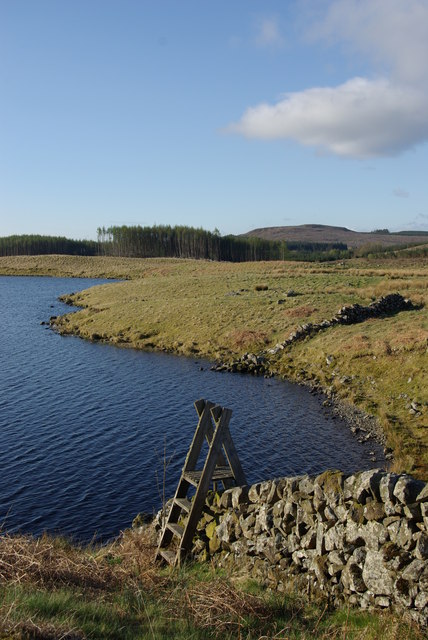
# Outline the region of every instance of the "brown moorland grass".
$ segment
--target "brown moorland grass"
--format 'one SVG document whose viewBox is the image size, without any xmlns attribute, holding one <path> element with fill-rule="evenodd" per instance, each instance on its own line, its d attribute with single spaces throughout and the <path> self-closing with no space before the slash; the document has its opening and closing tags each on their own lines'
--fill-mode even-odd
<svg viewBox="0 0 428 640">
<path fill-rule="evenodd" d="M 78 548 L 66 541 L 45 536 L 37 540 L 27 536 L 0 535 L 0 638 L 30 638 L 42 640 L 124 639 L 155 638 L 227 638 L 307 640 L 314 637 L 324 640 L 390 640 L 405 637 L 409 640 L 421 640 L 424 632 L 413 624 L 390 614 L 370 613 L 345 608 L 333 611 L 322 601 L 311 602 L 294 594 L 271 594 L 256 583 L 234 579 L 210 565 L 186 565 L 180 569 L 163 569 L 153 564 L 154 540 L 150 527 L 143 530 L 124 532 L 118 540 L 101 548 Z"/>
<path fill-rule="evenodd" d="M 317 308 L 307 305 L 303 305 L 298 307 L 287 309 L 283 312 L 285 316 L 291 318 L 307 318 L 313 315 L 317 310 Z"/>
<path fill-rule="evenodd" d="M 125 281 L 94 287 L 73 297 L 72 301 L 83 309 L 65 316 L 58 321 L 58 329 L 63 333 L 77 334 L 86 339 L 102 340 L 118 346 L 159 350 L 196 357 L 227 360 L 241 355 L 243 351 L 263 349 L 283 340 L 302 322 L 318 322 L 332 317 L 342 305 L 357 303 L 365 305 L 381 296 L 398 291 L 421 307 L 415 310 L 387 318 L 373 319 L 357 325 L 334 327 L 283 351 L 270 365 L 277 374 L 292 379 L 317 383 L 378 418 L 395 453 L 394 470 L 407 471 L 423 479 L 428 477 L 428 258 L 411 256 L 363 259 L 319 264 L 315 263 L 277 262 L 235 264 L 173 259 L 149 259 L 83 258 L 68 256 L 43 256 L 23 258 L 0 258 L 0 273 L 28 273 L 129 278 Z M 296 297 L 286 297 L 290 288 L 296 292 Z M 334 356 L 334 365 L 328 364 L 326 356 Z M 419 409 L 412 411 L 412 403 Z"/>
</svg>

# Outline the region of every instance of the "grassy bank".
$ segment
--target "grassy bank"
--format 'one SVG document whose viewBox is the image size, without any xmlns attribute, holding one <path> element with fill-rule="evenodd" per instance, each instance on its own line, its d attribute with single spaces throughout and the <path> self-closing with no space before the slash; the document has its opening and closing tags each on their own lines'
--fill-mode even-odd
<svg viewBox="0 0 428 640">
<path fill-rule="evenodd" d="M 156 349 L 198 357 L 226 360 L 247 351 L 258 351 L 283 340 L 300 324 L 330 318 L 342 305 L 355 303 L 366 304 L 382 295 L 398 291 L 424 307 L 388 318 L 370 320 L 356 325 L 334 327 L 283 351 L 274 364 L 275 372 L 289 378 L 316 382 L 378 418 L 395 453 L 395 470 L 408 471 L 424 479 L 428 478 L 428 387 L 427 341 L 428 335 L 428 259 L 406 258 L 378 261 L 361 260 L 321 265 L 302 263 L 251 263 L 237 264 L 165 259 L 140 260 L 136 259 L 49 257 L 0 258 L 0 272 L 79 276 L 130 278 L 128 281 L 96 287 L 75 296 L 72 301 L 85 309 L 62 318 L 59 329 L 65 333 L 76 333 L 85 338 L 106 340 L 114 344 L 142 349 Z M 296 293 L 295 297 L 286 297 L 290 289 Z M 412 401 L 418 408 L 416 414 L 412 409 Z"/>
<path fill-rule="evenodd" d="M 122 279 L 137 278 L 143 276 L 146 271 L 143 261 L 130 258 L 116 258 L 62 255 L 41 255 L 39 256 L 20 256 L 0 257 L 0 275 L 37 276 L 66 277 L 107 278 Z"/>
<path fill-rule="evenodd" d="M 104 340 L 113 344 L 141 349 L 153 349 L 215 360 L 226 360 L 247 351 L 259 351 L 284 340 L 299 324 L 331 318 L 341 306 L 356 303 L 365 305 L 385 294 L 398 292 L 422 307 L 387 318 L 373 319 L 354 325 L 333 327 L 281 352 L 272 365 L 276 373 L 291 379 L 316 382 L 379 419 L 395 455 L 395 470 L 410 472 L 424 479 L 428 478 L 428 277 L 428 259 L 409 257 L 380 260 L 363 259 L 326 264 L 274 262 L 237 264 L 173 259 L 129 259 L 50 256 L 17 258 L 0 258 L 0 273 L 125 278 L 130 280 L 92 288 L 74 296 L 69 301 L 83 307 L 81 311 L 67 315 L 59 321 L 59 330 L 89 339 Z M 286 296 L 292 290 L 295 295 Z"/>
<path fill-rule="evenodd" d="M 333 612 L 321 601 L 312 603 L 292 593 L 271 594 L 253 582 L 234 580 L 210 566 L 188 565 L 180 569 L 162 569 L 153 565 L 154 548 L 150 534 L 128 531 L 117 541 L 107 547 L 80 549 L 59 538 L 42 537 L 38 540 L 21 536 L 0 536 L 0 638 L 12 640 L 17 638 L 78 640 L 141 639 L 189 639 L 228 638 L 305 640 L 316 637 L 322 640 L 392 640 L 405 637 L 409 640 L 422 640 L 424 633 L 414 625 L 390 614 L 374 614 L 348 609 Z"/>
</svg>

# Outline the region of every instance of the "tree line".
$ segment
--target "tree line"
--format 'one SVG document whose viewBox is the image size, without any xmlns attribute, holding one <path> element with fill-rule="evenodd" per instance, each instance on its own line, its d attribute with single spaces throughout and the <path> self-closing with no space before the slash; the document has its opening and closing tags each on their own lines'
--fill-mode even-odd
<svg viewBox="0 0 428 640">
<path fill-rule="evenodd" d="M 73 240 L 61 237 L 34 235 L 17 235 L 0 238 L 0 256 L 60 254 L 92 256 L 97 255 L 123 257 L 168 257 L 202 259 L 236 262 L 271 260 L 298 260 L 321 261 L 350 257 L 351 253 L 343 243 L 327 243 L 274 241 L 251 237 L 227 235 L 222 237 L 217 230 L 211 231 L 184 226 L 172 226 L 161 225 L 141 227 L 141 226 L 125 226 L 98 227 L 97 232 L 97 241 L 81 240 Z"/>
<path fill-rule="evenodd" d="M 6 237 L 0 237 L 0 256 L 36 255 L 59 254 L 93 256 L 98 254 L 98 243 L 94 241 L 84 240 L 75 240 L 62 237 L 35 235 L 13 235 Z"/>
<path fill-rule="evenodd" d="M 260 238 L 229 235 L 223 237 L 216 229 L 212 232 L 203 229 L 184 226 L 160 226 L 115 226 L 98 228 L 97 233 L 100 251 L 104 255 L 136 257 L 170 257 L 204 259 L 235 262 L 273 260 L 328 260 L 349 257 L 350 253 L 345 243 L 290 242 L 265 240 Z"/>
</svg>

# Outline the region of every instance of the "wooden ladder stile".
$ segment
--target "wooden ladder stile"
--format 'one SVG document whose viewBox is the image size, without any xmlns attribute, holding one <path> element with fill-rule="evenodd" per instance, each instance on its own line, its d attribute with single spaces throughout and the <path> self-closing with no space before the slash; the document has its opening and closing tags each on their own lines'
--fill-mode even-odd
<svg viewBox="0 0 428 640">
<path fill-rule="evenodd" d="M 246 484 L 246 479 L 229 430 L 229 424 L 232 411 L 205 400 L 198 400 L 195 405 L 199 420 L 192 442 L 187 455 L 172 503 L 161 533 L 155 559 L 161 559 L 172 565 L 179 564 L 183 558 L 191 549 L 194 534 L 201 515 L 210 484 L 222 483 L 225 489 Z M 195 469 L 205 438 L 208 444 L 208 451 L 202 471 Z M 197 488 L 191 501 L 187 496 L 190 485 Z M 169 548 L 174 536 L 179 541 L 175 549 Z"/>
</svg>

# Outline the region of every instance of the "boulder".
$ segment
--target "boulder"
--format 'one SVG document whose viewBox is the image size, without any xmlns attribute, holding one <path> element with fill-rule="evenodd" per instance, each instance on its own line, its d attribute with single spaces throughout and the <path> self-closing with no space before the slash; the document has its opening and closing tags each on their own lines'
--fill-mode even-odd
<svg viewBox="0 0 428 640">
<path fill-rule="evenodd" d="M 403 504 L 414 503 L 420 495 L 426 488 L 426 486 L 424 482 L 417 480 L 407 475 L 403 475 L 398 478 L 393 491 L 393 495 Z"/>
<path fill-rule="evenodd" d="M 377 551 L 369 550 L 368 549 L 363 570 L 362 575 L 366 587 L 375 595 L 384 595 L 389 596 L 393 594 L 394 588 L 394 583 L 392 574 L 386 567 L 384 563 L 382 554 Z"/>
<path fill-rule="evenodd" d="M 367 587 L 364 580 L 363 576 L 363 572 L 360 566 L 355 563 L 349 560 L 342 572 L 341 576 L 341 580 L 344 587 L 348 592 L 362 592 L 366 591 Z"/>
</svg>

